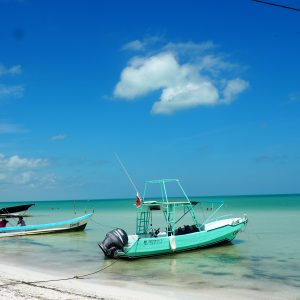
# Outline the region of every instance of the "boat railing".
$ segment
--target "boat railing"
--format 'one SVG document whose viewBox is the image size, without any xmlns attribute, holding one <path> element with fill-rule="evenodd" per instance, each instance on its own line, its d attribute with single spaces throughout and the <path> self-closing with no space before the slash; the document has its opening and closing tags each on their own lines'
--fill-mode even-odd
<svg viewBox="0 0 300 300">
<path fill-rule="evenodd" d="M 210 219 L 209 218 L 209 222 L 212 222 L 221 220 L 234 216 L 231 214 L 227 214 L 225 215 L 224 215 Z"/>
<path fill-rule="evenodd" d="M 203 224 L 205 224 L 216 218 L 215 216 L 220 209 L 221 209 L 224 204 L 224 201 L 216 200 L 218 201 L 212 201 L 212 207 L 211 208 L 212 212 L 211 215 L 208 216 L 203 222 Z M 216 203 L 218 204 L 218 207 L 216 208 L 214 208 L 213 204 Z M 206 202 L 211 202 L 211 201 L 203 201 Z"/>
</svg>

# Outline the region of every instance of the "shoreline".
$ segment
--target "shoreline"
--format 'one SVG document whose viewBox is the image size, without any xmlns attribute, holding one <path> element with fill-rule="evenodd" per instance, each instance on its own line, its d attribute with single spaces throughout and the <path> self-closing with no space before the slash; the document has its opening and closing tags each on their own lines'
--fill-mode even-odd
<svg viewBox="0 0 300 300">
<path fill-rule="evenodd" d="M 10 265 L 4 265 L 1 263 L 0 268 L 2 271 L 0 275 L 0 299 L 25 299 L 29 300 L 42 299 L 56 299 L 60 300 L 75 299 L 83 299 L 128 300 L 143 299 L 150 300 L 153 295 L 123 287 L 114 286 L 113 282 L 110 284 L 100 284 L 88 279 L 75 279 L 65 280 L 69 276 L 61 277 L 47 274 L 33 270 L 30 270 Z M 158 295 L 154 297 L 159 300 L 167 299 L 165 298 L 157 297 Z"/>
<path fill-rule="evenodd" d="M 279 300 L 283 299 L 300 300 L 300 294 L 298 290 L 291 287 L 280 287 L 274 290 L 263 291 L 258 289 L 217 288 L 208 287 L 204 287 L 197 289 L 192 289 L 191 287 L 180 289 L 173 286 L 157 286 L 138 283 L 108 280 L 104 280 L 100 283 L 93 278 L 64 280 L 69 277 L 59 277 L 53 274 L 49 275 L 38 271 L 18 266 L 0 263 L 0 268 L 2 271 L 0 274 L 0 300 L 9 299 L 24 300 L 50 300 L 54 299 L 61 300 L 80 299 L 123 300 L 148 300 L 152 299 L 159 300 L 181 299 L 186 300 L 203 299 L 207 300 L 220 299 L 229 299 L 233 300 L 244 299 L 249 300 L 254 298 L 263 300 L 270 299 Z M 51 282 L 42 282 L 47 280 Z"/>
</svg>

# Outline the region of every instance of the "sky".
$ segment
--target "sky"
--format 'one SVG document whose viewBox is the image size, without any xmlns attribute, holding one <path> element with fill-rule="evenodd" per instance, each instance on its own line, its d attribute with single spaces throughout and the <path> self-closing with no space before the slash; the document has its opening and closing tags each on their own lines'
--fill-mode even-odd
<svg viewBox="0 0 300 300">
<path fill-rule="evenodd" d="M 300 12 L 272 6 L 250 0 L 116 1 L 0 0 L 0 201 L 124 198 L 135 196 L 135 192 L 118 161 L 117 153 L 138 189 L 142 192 L 145 179 L 178 178 L 190 196 L 273 194 L 300 193 Z M 299 1 L 275 0 L 273 2 L 300 8 Z"/>
</svg>

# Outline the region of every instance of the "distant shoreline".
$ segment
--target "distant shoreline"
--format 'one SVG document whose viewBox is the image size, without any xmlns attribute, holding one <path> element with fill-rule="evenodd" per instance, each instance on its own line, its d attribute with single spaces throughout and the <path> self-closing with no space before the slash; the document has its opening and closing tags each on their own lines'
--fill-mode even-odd
<svg viewBox="0 0 300 300">
<path fill-rule="evenodd" d="M 83 201 L 81 202 L 87 201 L 85 202 L 92 201 L 90 202 L 97 201 L 128 201 L 132 199 L 134 203 L 135 199 L 135 195 L 131 196 L 133 197 L 115 198 L 110 198 L 88 199 L 60 199 L 52 200 L 54 199 L 46 200 L 48 199 L 42 200 L 10 200 L 0 201 L 0 209 L 3 203 L 19 203 L 38 202 L 58 202 L 62 201 L 71 202 L 77 202 Z M 292 197 L 300 197 L 300 193 L 281 193 L 279 194 L 255 194 L 233 195 L 206 195 L 194 196 L 196 195 L 189 196 L 190 199 L 197 198 L 223 198 L 221 197 L 228 198 L 234 198 L 243 197 L 247 198 L 256 197 L 281 197 L 285 196 Z M 175 196 L 170 196 L 170 198 L 173 198 L 177 196 Z"/>
</svg>

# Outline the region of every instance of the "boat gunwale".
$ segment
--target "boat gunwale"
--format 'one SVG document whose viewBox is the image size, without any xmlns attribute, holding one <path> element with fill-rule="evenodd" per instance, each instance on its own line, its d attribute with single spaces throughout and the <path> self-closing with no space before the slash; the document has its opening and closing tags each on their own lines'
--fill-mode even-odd
<svg viewBox="0 0 300 300">
<path fill-rule="evenodd" d="M 151 254 L 144 254 L 140 255 L 140 254 L 136 256 L 128 255 L 126 253 L 122 252 L 120 252 L 125 254 L 126 255 L 121 255 L 116 257 L 116 259 L 130 259 L 128 260 L 134 259 L 147 258 L 152 257 L 163 256 L 172 254 L 173 255 L 182 253 L 188 251 L 194 251 L 200 249 L 207 248 L 211 247 L 215 245 L 222 244 L 225 242 L 231 243 L 234 238 L 232 239 L 225 238 L 225 239 L 215 242 L 209 243 L 204 245 L 191 247 L 180 249 L 174 251 L 170 249 L 170 251 L 163 252 L 159 253 Z"/>
<path fill-rule="evenodd" d="M 67 225 L 74 222 L 79 222 L 88 219 L 92 217 L 93 213 L 91 213 L 79 217 L 63 221 L 54 222 L 50 223 L 34 225 L 18 226 L 10 227 L 6 227 L 0 228 L 0 236 L 1 234 L 1 233 L 16 232 L 20 232 L 34 230 L 45 229 L 50 228 L 56 226 L 62 226 Z"/>
<path fill-rule="evenodd" d="M 206 244 L 204 245 L 200 245 L 179 249 L 177 249 L 174 251 L 170 249 L 165 252 L 151 254 L 147 254 L 129 255 L 128 256 L 126 252 L 120 252 L 120 255 L 117 256 L 117 258 L 128 259 L 135 259 L 147 257 L 158 256 L 163 255 L 174 254 L 186 251 L 190 251 L 202 248 L 208 247 L 226 242 L 226 241 L 231 242 L 235 237 L 231 238 L 233 239 L 224 238 L 223 240 Z M 223 226 L 211 229 L 212 230 L 204 230 L 196 232 L 189 233 L 181 235 L 176 235 L 173 237 L 185 236 L 189 235 L 202 234 L 216 230 L 229 226 L 230 227 L 235 227 L 241 225 L 242 225 L 246 226 L 248 222 L 248 218 L 239 218 L 243 220 L 244 221 L 234 224 L 227 224 Z M 166 239 L 171 237 L 169 236 L 164 236 L 160 237 L 146 237 L 138 238 L 129 248 L 125 246 L 124 249 L 125 251 L 125 248 L 128 252 L 139 240 L 146 239 Z M 242 228 L 237 231 L 237 232 L 233 231 L 226 234 L 232 234 L 236 235 L 237 233 L 242 230 Z"/>
</svg>

